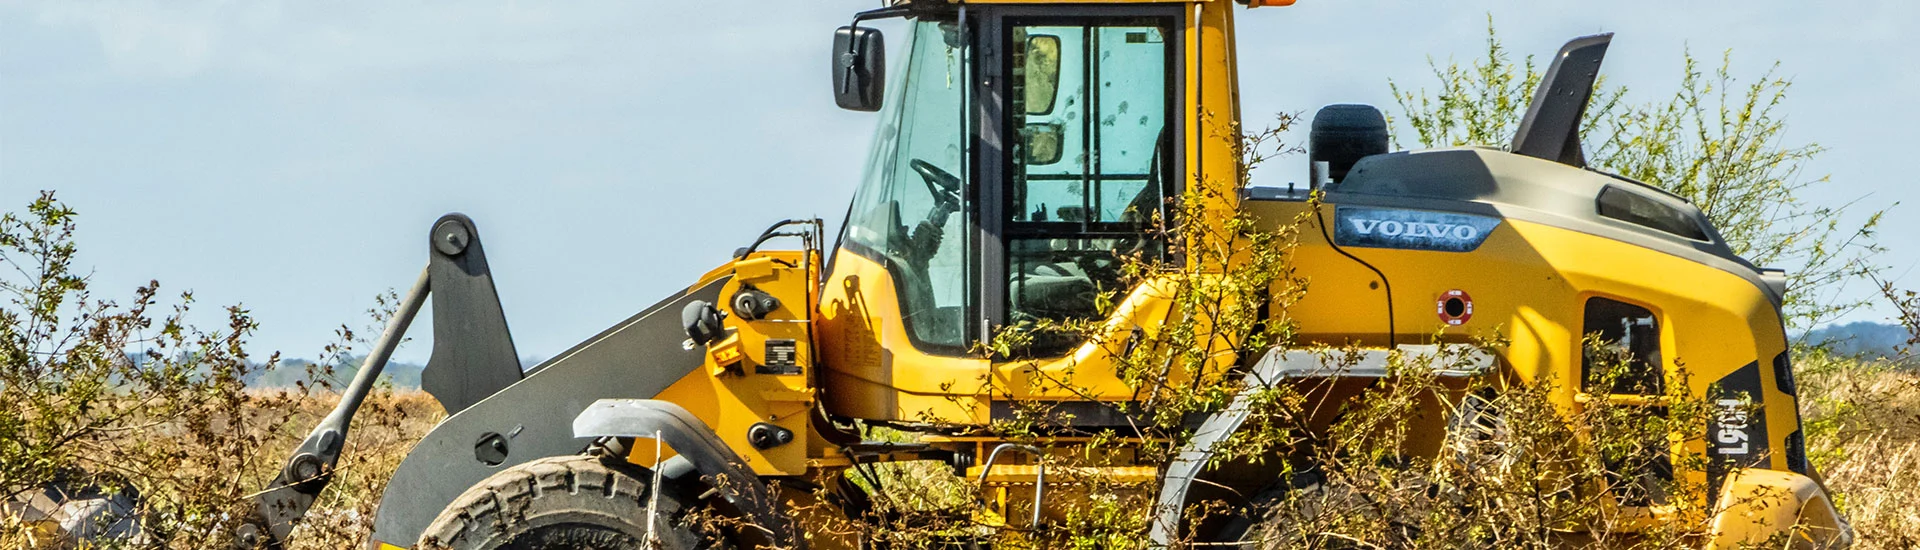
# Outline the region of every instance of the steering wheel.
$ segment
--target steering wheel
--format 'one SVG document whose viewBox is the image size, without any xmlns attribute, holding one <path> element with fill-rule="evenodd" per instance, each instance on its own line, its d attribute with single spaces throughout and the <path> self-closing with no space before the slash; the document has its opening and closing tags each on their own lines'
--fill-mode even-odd
<svg viewBox="0 0 1920 550">
<path fill-rule="evenodd" d="M 912 159 L 909 166 L 921 176 L 925 185 L 937 201 L 950 205 L 958 205 L 961 199 L 960 192 L 961 179 L 930 163 L 919 159 Z"/>
</svg>

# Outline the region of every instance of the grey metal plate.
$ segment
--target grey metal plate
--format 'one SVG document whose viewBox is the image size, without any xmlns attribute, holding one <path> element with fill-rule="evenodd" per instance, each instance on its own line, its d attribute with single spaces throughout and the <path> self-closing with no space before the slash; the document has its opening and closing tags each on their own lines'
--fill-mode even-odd
<svg viewBox="0 0 1920 550">
<path fill-rule="evenodd" d="M 1286 379 L 1344 377 L 1379 378 L 1390 376 L 1390 351 L 1382 348 L 1365 348 L 1349 354 L 1342 350 L 1272 349 L 1255 364 L 1249 383 L 1262 382 L 1269 384 Z M 1496 365 L 1495 357 L 1483 349 L 1459 344 L 1397 346 L 1403 366 L 1431 369 L 1436 376 L 1447 378 L 1471 377 L 1487 373 Z"/>
<path fill-rule="evenodd" d="M 1213 456 L 1215 447 L 1236 432 L 1253 411 L 1254 391 L 1242 391 L 1227 409 L 1209 416 L 1196 428 L 1191 439 L 1182 446 L 1167 469 L 1156 501 L 1155 518 L 1149 534 L 1151 548 L 1166 548 L 1179 537 L 1180 523 L 1191 486 L 1205 471 Z M 1259 361 L 1243 379 L 1249 388 L 1269 386 L 1303 378 L 1340 377 L 1383 377 L 1388 375 L 1389 350 L 1368 347 L 1350 355 L 1337 350 L 1272 350 Z M 1404 364 L 1434 369 L 1440 377 L 1474 376 L 1488 372 L 1497 365 L 1495 357 L 1482 349 L 1457 344 L 1397 346 Z"/>
<path fill-rule="evenodd" d="M 432 354 L 421 376 L 421 388 L 436 398 L 449 413 L 456 413 L 524 378 L 486 258 L 481 238 L 471 219 L 461 213 L 445 215 L 435 223 L 429 247 L 434 340 Z"/>
<path fill-rule="evenodd" d="M 578 414 L 600 398 L 651 398 L 702 364 L 702 353 L 681 348 L 685 337 L 678 312 L 689 300 L 717 301 L 720 289 L 729 278 L 723 277 L 702 287 L 668 298 L 533 369 L 528 377 L 446 419 L 417 445 L 395 472 L 385 492 L 375 520 L 374 539 L 403 547 L 414 545 L 427 524 L 466 489 L 505 468 L 539 458 L 578 453 L 589 443 L 573 436 L 572 424 Z M 508 436 L 509 453 L 503 463 L 492 467 L 475 459 L 475 444 L 490 432 Z"/>
</svg>

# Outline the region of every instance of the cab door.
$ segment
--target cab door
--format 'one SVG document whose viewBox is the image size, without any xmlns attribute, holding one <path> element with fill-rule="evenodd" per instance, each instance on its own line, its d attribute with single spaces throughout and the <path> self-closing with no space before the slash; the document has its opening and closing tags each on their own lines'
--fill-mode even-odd
<svg viewBox="0 0 1920 550">
<path fill-rule="evenodd" d="M 1085 343 L 1069 334 L 1055 333 L 1008 357 L 991 357 L 985 346 L 1004 327 L 1146 315 L 1165 304 L 1124 304 L 1130 290 L 1120 275 L 1121 255 L 1159 256 L 1164 249 L 1151 238 L 1152 220 L 1162 218 L 1182 185 L 1182 140 L 1183 36 L 1190 17 L 1178 6 L 962 6 L 950 12 L 916 14 L 902 62 L 894 72 L 865 179 L 856 197 L 820 301 L 824 388 L 835 395 L 828 412 L 858 418 L 981 423 L 990 420 L 987 403 L 998 396 L 1056 398 L 1030 394 L 1006 373 L 1035 373 L 1024 366 L 1099 374 L 1075 378 L 1120 396 L 1128 394 Z"/>
<path fill-rule="evenodd" d="M 994 417 L 1009 413 L 1005 401 L 1027 399 L 1073 399 L 1087 394 L 1033 383 L 1042 370 L 1070 371 L 1078 389 L 1101 388 L 1118 398 L 1129 394 L 1113 375 L 1107 358 L 1091 349 L 1074 331 L 1046 327 L 1146 313 L 1165 304 L 1128 304 L 1131 289 L 1122 274 L 1125 256 L 1160 261 L 1166 250 L 1154 236 L 1155 220 L 1164 220 L 1182 184 L 1182 77 L 1184 12 L 1175 6 L 1089 7 L 1067 10 L 1054 6 L 1043 12 L 1015 7 L 996 8 L 984 22 L 983 34 L 998 43 L 983 52 L 981 65 L 993 68 L 981 113 L 985 135 L 1005 138 L 980 143 L 980 294 L 983 319 L 993 331 L 1010 327 L 1031 331 L 1032 341 L 1008 356 L 996 357 Z M 1102 415 L 1092 411 L 1070 411 L 1082 421 Z M 1099 403 L 1061 403 L 1070 406 L 1101 408 Z"/>
</svg>

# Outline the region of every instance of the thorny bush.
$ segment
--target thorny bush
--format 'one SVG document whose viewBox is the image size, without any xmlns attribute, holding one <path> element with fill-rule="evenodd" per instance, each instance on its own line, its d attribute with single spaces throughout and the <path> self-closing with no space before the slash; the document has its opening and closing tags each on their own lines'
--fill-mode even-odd
<svg viewBox="0 0 1920 550">
<path fill-rule="evenodd" d="M 195 301 L 191 291 L 164 300 L 158 281 L 141 286 L 122 299 L 100 298 L 75 263 L 78 252 L 73 236 L 79 214 L 46 191 L 21 213 L 0 214 L 0 401 L 0 512 L 0 548 L 36 548 L 62 544 L 50 518 L 28 509 L 37 496 L 41 505 L 76 497 L 119 495 L 118 506 L 67 527 L 116 535 L 91 542 L 95 547 L 168 548 L 225 548 L 239 519 L 251 514 L 251 495 L 265 488 L 285 455 L 328 406 L 327 380 L 348 357 L 355 336 L 343 325 L 307 377 L 322 382 L 281 391 L 248 390 L 245 382 L 279 365 L 278 354 L 256 362 L 244 348 L 258 325 L 242 306 L 225 307 L 223 327 L 206 331 L 189 323 Z M 301 530 L 302 548 L 333 548 L 364 544 L 374 501 L 392 467 L 391 452 L 365 452 L 385 446 L 410 445 L 413 434 L 397 433 L 403 420 L 436 415 L 431 406 L 381 395 L 369 403 L 355 423 L 363 437 L 349 444 L 337 482 L 321 500 L 319 517 Z"/>
<path fill-rule="evenodd" d="M 1793 82 L 1778 74 L 1778 64 L 1748 81 L 1734 76 L 1731 52 L 1724 53 L 1717 68 L 1707 74 L 1691 51 L 1686 53 L 1675 90 L 1664 98 L 1635 102 L 1626 87 L 1609 85 L 1603 72 L 1581 127 L 1590 165 L 1653 185 L 1687 200 L 1702 209 L 1733 251 L 1757 265 L 1787 269 L 1788 290 L 1783 307 L 1788 327 L 1798 333 L 1869 305 L 1874 299 L 1848 293 L 1849 285 L 1869 281 L 1881 268 L 1872 262 L 1883 249 L 1875 235 L 1884 208 L 1860 212 L 1852 203 L 1826 206 L 1812 196 L 1832 194 L 1834 184 L 1828 176 L 1807 173 L 1807 165 L 1827 149 L 1818 144 L 1789 141 L 1783 106 Z M 1414 91 L 1389 83 L 1412 140 L 1425 147 L 1472 146 L 1508 147 L 1542 77 L 1531 55 L 1516 61 L 1499 39 L 1489 16 L 1484 56 L 1468 64 L 1431 62 L 1438 89 Z M 1846 221 L 1858 214 L 1858 224 Z"/>
</svg>

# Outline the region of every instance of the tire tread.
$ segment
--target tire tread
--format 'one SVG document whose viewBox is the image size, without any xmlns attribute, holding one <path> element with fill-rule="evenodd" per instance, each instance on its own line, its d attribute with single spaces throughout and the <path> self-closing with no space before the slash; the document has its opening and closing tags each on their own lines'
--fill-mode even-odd
<svg viewBox="0 0 1920 550">
<path fill-rule="evenodd" d="M 651 497 L 651 471 L 622 461 L 587 455 L 546 457 L 508 468 L 469 488 L 435 518 L 420 538 L 420 548 L 472 550 L 490 550 L 501 546 L 528 523 L 532 515 L 574 512 L 596 514 L 625 524 L 606 527 L 632 529 L 634 510 L 642 517 Z M 678 522 L 666 522 L 675 532 L 662 534 L 664 538 L 691 543 L 694 534 Z M 683 504 L 678 496 L 661 495 L 662 515 L 680 514 Z"/>
</svg>

